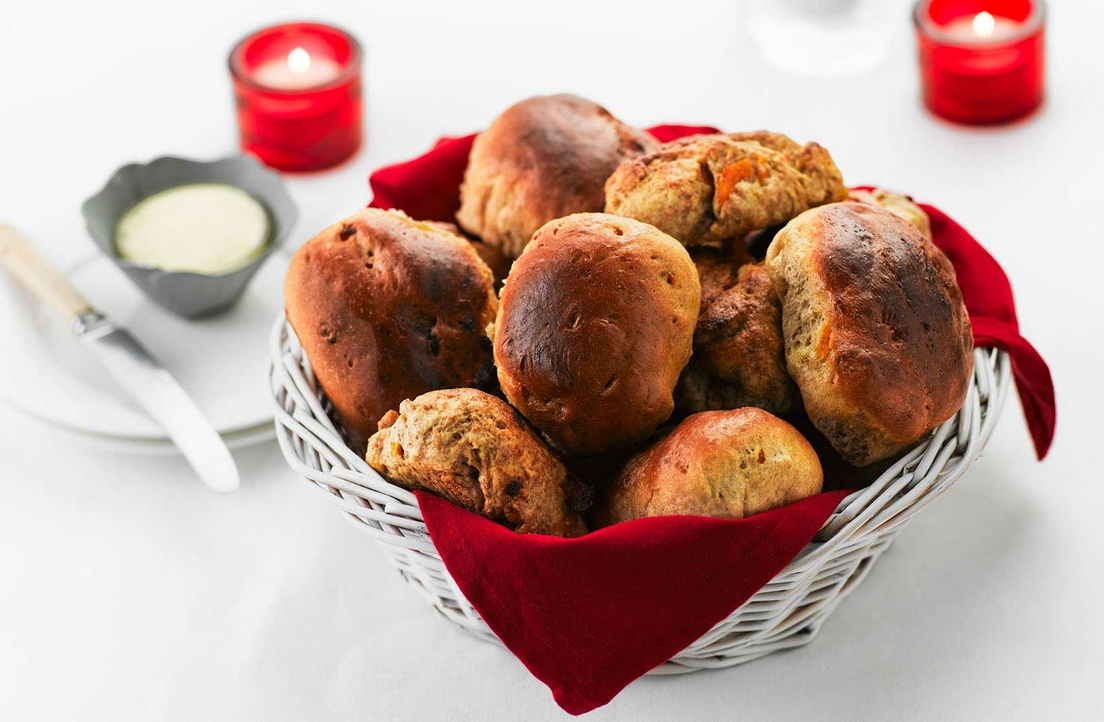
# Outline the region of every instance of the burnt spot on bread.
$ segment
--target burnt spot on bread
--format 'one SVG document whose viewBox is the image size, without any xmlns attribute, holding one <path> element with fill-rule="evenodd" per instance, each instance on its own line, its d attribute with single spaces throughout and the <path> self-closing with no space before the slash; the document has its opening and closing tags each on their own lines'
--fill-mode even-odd
<svg viewBox="0 0 1104 722">
<path fill-rule="evenodd" d="M 326 321 L 321 321 L 318 325 L 318 334 L 323 340 L 332 345 L 337 343 L 339 338 L 338 334 L 331 324 Z"/>
<path fill-rule="evenodd" d="M 475 332 L 476 328 L 475 318 L 470 315 L 463 317 L 460 321 L 460 327 L 463 332 L 470 334 Z"/>
<path fill-rule="evenodd" d="M 429 349 L 431 354 L 436 357 L 440 354 L 440 340 L 436 333 L 431 331 L 428 335 Z"/>
<path fill-rule="evenodd" d="M 339 232 L 339 236 L 340 240 L 345 241 L 352 237 L 357 232 L 356 228 L 353 224 L 345 223 Z"/>
<path fill-rule="evenodd" d="M 517 481 L 512 481 L 506 485 L 504 491 L 507 495 L 512 497 L 517 495 L 521 492 L 522 488 L 521 482 Z"/>
</svg>

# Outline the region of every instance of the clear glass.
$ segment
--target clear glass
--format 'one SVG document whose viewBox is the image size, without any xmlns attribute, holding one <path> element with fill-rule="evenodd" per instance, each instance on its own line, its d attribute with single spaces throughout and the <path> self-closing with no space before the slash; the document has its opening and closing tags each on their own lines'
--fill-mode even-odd
<svg viewBox="0 0 1104 722">
<path fill-rule="evenodd" d="M 768 0 L 752 2 L 749 7 L 749 32 L 765 59 L 774 66 L 791 73 L 812 76 L 836 76 L 866 72 L 878 66 L 887 56 L 893 44 L 907 30 L 907 20 L 912 0 Z"/>
</svg>

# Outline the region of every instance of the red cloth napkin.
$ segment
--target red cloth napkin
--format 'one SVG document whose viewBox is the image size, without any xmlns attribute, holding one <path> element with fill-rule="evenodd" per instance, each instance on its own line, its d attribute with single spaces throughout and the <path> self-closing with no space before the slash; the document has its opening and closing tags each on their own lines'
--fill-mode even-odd
<svg viewBox="0 0 1104 722">
<path fill-rule="evenodd" d="M 507 648 L 550 689 L 559 707 L 576 716 L 606 704 L 629 683 L 671 658 L 720 622 L 775 576 L 807 545 L 848 491 L 834 491 L 739 521 L 686 516 L 647 518 L 615 525 L 574 539 L 516 533 L 431 494 L 415 492 L 434 544 L 460 589 Z"/>
<path fill-rule="evenodd" d="M 782 569 L 811 540 L 847 492 L 838 490 L 743 520 L 673 517 L 636 520 L 570 540 L 518 534 L 432 495 L 416 492 L 430 535 L 459 588 L 507 648 L 550 689 L 557 703 L 570 714 L 581 714 L 608 703 L 627 684 L 678 653 L 747 600 Z M 1025 415 L 1040 459 L 1047 453 L 1055 428 L 1055 400 L 1049 370 L 1039 354 L 1019 335 L 1010 285 L 999 265 L 971 236 L 938 209 L 924 205 L 931 218 L 935 241 L 954 263 L 979 346 L 997 346 L 1009 351 Z M 443 139 L 428 153 L 411 161 L 380 169 L 370 177 L 374 207 L 399 208 L 418 219 L 452 221 L 459 206 L 459 190 L 474 135 Z M 698 132 L 716 132 L 710 127 L 665 125 L 649 131 L 663 141 Z"/>
<path fill-rule="evenodd" d="M 998 347 L 1009 352 L 1014 377 L 1026 422 L 1034 443 L 1037 458 L 1041 460 L 1046 456 L 1054 436 L 1056 421 L 1055 393 L 1049 368 L 1039 353 L 1020 335 L 1011 286 L 1007 277 L 997 262 L 966 230 L 940 210 L 930 205 L 919 204 L 930 216 L 934 243 L 948 256 L 955 268 L 958 282 L 971 320 L 975 345 L 981 347 Z"/>
</svg>

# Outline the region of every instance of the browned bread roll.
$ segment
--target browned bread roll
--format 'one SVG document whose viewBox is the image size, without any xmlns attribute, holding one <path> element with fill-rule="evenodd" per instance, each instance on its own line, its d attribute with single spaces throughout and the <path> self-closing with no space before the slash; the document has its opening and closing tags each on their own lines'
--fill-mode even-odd
<svg viewBox="0 0 1104 722">
<path fill-rule="evenodd" d="M 477 239 L 468 238 L 478 255 L 491 270 L 496 290 L 509 273 L 511 262 L 503 255 L 499 249 Z M 433 226 L 462 237 L 466 237 L 458 226 L 452 222 L 431 221 L 427 222 Z"/>
<path fill-rule="evenodd" d="M 788 371 L 798 385 L 809 418 L 849 463 L 862 466 L 883 459 L 917 440 L 957 411 L 964 401 L 972 371 L 972 334 L 969 320 L 950 260 L 914 227 L 885 208 L 846 201 L 813 209 L 799 216 L 778 233 L 768 250 L 766 264 L 781 302 Z"/>
<path fill-rule="evenodd" d="M 403 401 L 398 412 L 391 411 L 380 421 L 379 430 L 369 442 L 365 461 L 382 475 L 405 488 L 430 491 L 468 509 L 492 519 L 504 521 L 518 532 L 573 537 L 587 533 L 579 513 L 589 502 L 589 493 L 577 482 L 516 411 L 501 400 L 475 389 L 463 388 L 428 392 L 412 400 Z"/>
<path fill-rule="evenodd" d="M 820 433 L 803 412 L 799 411 L 789 415 L 786 419 L 810 443 L 820 460 L 824 475 L 824 491 L 865 488 L 873 483 L 914 445 L 911 445 L 886 458 L 861 467 L 856 467 L 843 459 L 823 434 Z"/>
<path fill-rule="evenodd" d="M 679 381 L 677 401 L 680 410 L 687 413 L 754 406 L 778 415 L 789 413 L 796 405 L 798 397 L 797 387 L 787 373 L 782 335 L 781 304 L 775 293 L 768 273 L 762 264 L 739 264 L 747 253 L 740 253 L 734 258 L 731 252 L 701 246 L 691 253 L 698 271 L 702 290 L 702 302 L 694 337 L 694 354 Z"/>
<path fill-rule="evenodd" d="M 697 272 L 686 250 L 678 242 L 653 227 L 628 219 L 602 214 L 575 214 L 543 225 L 514 266 L 502 292 L 493 348 L 500 386 L 508 399 L 559 448 L 570 454 L 589 455 L 632 444 L 650 435 L 673 411 L 673 389 L 691 354 L 692 338 L 701 299 Z"/>
<path fill-rule="evenodd" d="M 474 142 L 461 190 L 461 206 L 456 219 L 464 229 L 501 250 L 509 258 L 517 258 L 535 231 L 548 221 L 577 212 L 602 211 L 604 203 L 604 183 L 620 162 L 658 147 L 653 137 L 621 122 L 601 106 L 572 94 L 531 97 L 505 110 Z"/>
<path fill-rule="evenodd" d="M 366 209 L 328 228 L 300 248 L 291 261 L 285 280 L 286 315 L 309 359 L 314 372 L 355 449 L 362 452 L 379 419 L 403 400 L 433 389 L 457 386 L 483 386 L 493 381 L 494 372 L 488 328 L 498 307 L 490 272 L 467 240 L 427 223 L 416 222 L 400 212 Z"/>
<path fill-rule="evenodd" d="M 691 515 L 724 518 L 744 518 L 821 493 L 823 481 L 821 465 L 812 447 L 792 426 L 759 408 L 704 412 L 688 417 L 667 436 L 645 451 L 633 457 L 615 482 L 601 498 L 596 517 L 602 526 L 644 517 L 673 515 Z"/>
<path fill-rule="evenodd" d="M 840 173 L 826 150 L 814 142 L 802 147 L 784 135 L 763 131 L 758 132 L 691 136 L 666 143 L 653 153 L 626 161 L 611 175 L 606 185 L 606 212 L 637 219 L 659 228 L 688 246 L 718 242 L 791 219 L 808 208 L 845 198 L 847 194 Z"/>
<path fill-rule="evenodd" d="M 930 219 L 926 212 L 908 197 L 880 188 L 874 188 L 870 190 L 850 190 L 847 200 L 859 202 L 882 207 L 915 226 L 928 240 L 932 239 Z"/>
</svg>

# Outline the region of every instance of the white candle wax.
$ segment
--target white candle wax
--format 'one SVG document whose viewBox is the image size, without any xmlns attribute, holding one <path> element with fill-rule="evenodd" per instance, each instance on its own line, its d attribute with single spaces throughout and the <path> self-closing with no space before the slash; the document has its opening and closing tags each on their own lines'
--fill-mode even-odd
<svg viewBox="0 0 1104 722">
<path fill-rule="evenodd" d="M 280 90 L 298 90 L 323 85 L 332 81 L 340 75 L 341 66 L 332 59 L 324 57 L 314 57 L 302 48 L 295 48 L 284 58 L 278 58 L 259 65 L 253 73 L 253 78 L 259 85 Z"/>
<path fill-rule="evenodd" d="M 974 45 L 982 45 L 998 43 L 1015 36 L 1020 27 L 1019 23 L 1010 19 L 993 15 L 987 12 L 981 12 L 976 15 L 958 18 L 948 23 L 942 28 L 942 32 L 950 39 L 957 42 Z"/>
</svg>

